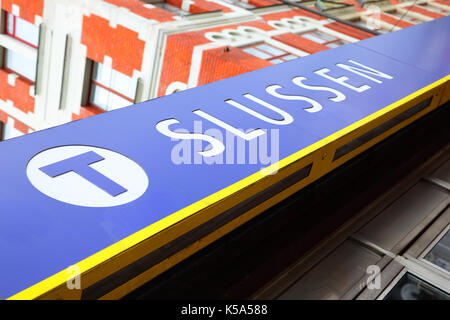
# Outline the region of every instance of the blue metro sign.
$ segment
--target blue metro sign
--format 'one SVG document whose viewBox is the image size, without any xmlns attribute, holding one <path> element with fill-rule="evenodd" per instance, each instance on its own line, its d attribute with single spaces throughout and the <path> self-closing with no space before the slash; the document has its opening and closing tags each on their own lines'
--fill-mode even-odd
<svg viewBox="0 0 450 320">
<path fill-rule="evenodd" d="M 195 88 L 0 143 L 2 157 L 0 195 L 3 205 L 0 215 L 0 298 L 104 298 L 121 296 L 308 184 L 448 100 L 450 64 L 450 18 L 446 17 L 423 24 Z M 68 272 L 70 266 L 76 266 L 81 275 L 81 291 L 66 285 L 72 274 Z M 145 262 L 145 269 L 139 269 L 138 261 Z"/>
</svg>

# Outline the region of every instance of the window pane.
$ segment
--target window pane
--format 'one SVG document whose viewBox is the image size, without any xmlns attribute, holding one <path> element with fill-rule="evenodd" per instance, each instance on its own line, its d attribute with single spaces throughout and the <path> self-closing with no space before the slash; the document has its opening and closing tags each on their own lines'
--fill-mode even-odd
<svg viewBox="0 0 450 320">
<path fill-rule="evenodd" d="M 271 59 L 273 60 L 268 60 L 271 62 L 275 64 L 281 63 L 285 61 L 281 59 Z"/>
<path fill-rule="evenodd" d="M 101 108 L 105 110 L 108 110 L 108 105 L 109 91 L 101 87 L 94 84 L 92 84 L 90 98 L 90 103 Z"/>
<path fill-rule="evenodd" d="M 120 93 L 133 100 L 134 100 L 135 96 L 136 88 L 137 84 L 136 80 L 110 68 L 105 67 L 104 65 L 99 63 L 94 63 L 94 70 L 92 79 L 106 87 L 110 88 L 115 91 Z"/>
<path fill-rule="evenodd" d="M 10 69 L 18 74 L 23 76 L 34 82 L 36 75 L 36 62 L 22 56 L 14 51 L 10 50 L 5 50 L 6 55 L 5 64 L 6 68 Z"/>
<path fill-rule="evenodd" d="M 331 41 L 339 39 L 335 37 L 328 34 L 324 33 L 320 31 L 315 31 L 311 33 L 314 34 L 314 35 L 327 41 Z"/>
<path fill-rule="evenodd" d="M 325 45 L 328 47 L 333 48 L 339 47 L 340 46 L 336 43 L 329 43 Z"/>
<path fill-rule="evenodd" d="M 255 47 L 266 52 L 274 56 L 279 56 L 287 53 L 285 52 L 267 44 L 262 44 Z"/>
<path fill-rule="evenodd" d="M 304 33 L 306 34 L 302 34 L 301 36 L 317 43 L 322 44 L 327 42 L 327 41 L 314 35 L 310 33 Z"/>
<path fill-rule="evenodd" d="M 117 71 L 113 70 L 112 69 L 111 75 L 112 73 L 111 84 L 110 88 L 120 93 L 133 100 L 134 100 L 137 82 L 130 77 L 127 76 Z"/>
<path fill-rule="evenodd" d="M 8 13 L 6 18 L 7 20 L 7 33 L 9 34 L 13 34 L 14 32 L 14 16 L 12 14 Z"/>
<path fill-rule="evenodd" d="M 94 68 L 92 78 L 95 81 L 105 86 L 106 87 L 110 87 L 111 79 L 112 75 L 111 73 L 111 69 L 109 68 L 104 67 L 103 64 L 98 63 L 94 63 Z"/>
<path fill-rule="evenodd" d="M 331 48 L 333 48 L 341 46 L 346 44 L 348 43 L 342 40 L 339 40 L 331 43 L 329 43 L 325 45 Z"/>
<path fill-rule="evenodd" d="M 246 48 L 242 50 L 252 55 L 262 59 L 268 59 L 273 57 L 261 51 L 254 48 Z"/>
<path fill-rule="evenodd" d="M 152 3 L 152 5 L 156 5 L 155 6 L 171 12 L 176 14 L 182 16 L 190 15 L 190 13 L 186 11 L 171 5 L 164 2 L 160 2 L 158 3 Z"/>
<path fill-rule="evenodd" d="M 90 100 L 91 104 L 99 107 L 107 111 L 108 111 L 128 106 L 133 103 L 111 92 L 106 89 L 96 85 L 92 84 Z"/>
<path fill-rule="evenodd" d="M 448 231 L 424 258 L 425 259 L 441 268 L 450 272 L 450 231 Z"/>
<path fill-rule="evenodd" d="M 39 34 L 39 27 L 20 18 L 16 17 L 15 35 L 16 37 L 25 41 L 35 46 L 38 46 Z"/>
<path fill-rule="evenodd" d="M 385 297 L 384 300 L 450 300 L 450 295 L 413 275 L 407 272 L 397 283 Z"/>
<path fill-rule="evenodd" d="M 282 58 L 287 61 L 296 59 L 299 57 L 292 55 L 287 55 Z"/>
<path fill-rule="evenodd" d="M 247 9 L 251 9 L 256 7 L 255 6 L 247 3 L 241 2 L 238 0 L 223 0 L 226 2 L 233 4 L 233 5 Z"/>
<path fill-rule="evenodd" d="M 109 110 L 113 110 L 129 106 L 133 104 L 133 103 L 119 96 L 112 93 L 110 95 L 110 103 Z"/>
</svg>

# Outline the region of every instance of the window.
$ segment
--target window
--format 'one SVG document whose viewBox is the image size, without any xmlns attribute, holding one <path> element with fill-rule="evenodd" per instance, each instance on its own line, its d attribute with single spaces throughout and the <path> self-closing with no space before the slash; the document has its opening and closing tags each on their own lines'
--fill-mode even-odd
<svg viewBox="0 0 450 320">
<path fill-rule="evenodd" d="M 260 43 L 255 45 L 246 47 L 241 50 L 245 51 L 245 52 L 261 59 L 267 60 L 275 64 L 276 64 L 291 60 L 298 58 L 298 57 L 289 53 L 285 51 L 268 44 L 264 43 Z"/>
<path fill-rule="evenodd" d="M 10 13 L 5 13 L 5 34 L 32 48 L 37 49 L 39 38 L 39 27 L 20 18 L 15 16 Z M 36 75 L 36 60 L 32 60 L 21 53 L 4 47 L 3 65 L 5 69 L 13 72 L 35 83 Z"/>
<path fill-rule="evenodd" d="M 424 258 L 426 260 L 445 270 L 450 272 L 450 231 L 447 231 L 446 233 L 432 249 Z"/>
<path fill-rule="evenodd" d="M 134 103 L 135 95 L 136 95 L 137 81 L 100 63 L 93 63 L 93 67 L 91 81 L 89 102 L 93 105 L 108 111 L 128 106 Z"/>
<path fill-rule="evenodd" d="M 160 8 L 171 12 L 177 15 L 182 16 L 186 16 L 191 14 L 191 13 L 187 11 L 167 3 L 163 1 L 158 0 L 152 1 L 154 0 L 143 0 L 146 2 L 150 4 Z"/>
<path fill-rule="evenodd" d="M 446 293 L 430 284 L 407 272 L 395 285 L 391 290 L 384 298 L 384 300 L 449 300 L 450 296 Z"/>
<path fill-rule="evenodd" d="M 37 49 L 39 38 L 39 28 L 33 24 L 26 21 L 7 12 L 6 19 L 6 24 L 5 33 Z"/>
<path fill-rule="evenodd" d="M 247 9 L 251 9 L 255 8 L 255 6 L 248 3 L 242 2 L 238 0 L 223 0 L 226 2 L 242 8 Z"/>
<path fill-rule="evenodd" d="M 314 31 L 301 34 L 301 36 L 305 38 L 320 44 L 322 44 L 331 48 L 338 47 L 348 43 L 348 42 L 323 32 L 319 31 Z"/>
</svg>

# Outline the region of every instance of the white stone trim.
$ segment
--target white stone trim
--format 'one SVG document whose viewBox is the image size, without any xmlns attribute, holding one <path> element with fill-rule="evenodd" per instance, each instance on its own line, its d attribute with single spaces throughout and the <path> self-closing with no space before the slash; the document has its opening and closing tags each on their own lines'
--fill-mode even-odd
<svg viewBox="0 0 450 320">
<path fill-rule="evenodd" d="M 30 46 L 12 37 L 5 34 L 0 34 L 0 46 L 10 50 L 14 51 L 31 60 L 36 61 L 37 59 L 37 49 Z"/>
</svg>

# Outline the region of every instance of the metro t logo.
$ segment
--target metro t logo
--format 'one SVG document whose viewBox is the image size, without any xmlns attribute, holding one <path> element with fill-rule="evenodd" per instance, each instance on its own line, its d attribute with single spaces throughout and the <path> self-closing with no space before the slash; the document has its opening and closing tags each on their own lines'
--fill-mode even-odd
<svg viewBox="0 0 450 320">
<path fill-rule="evenodd" d="M 104 175 L 92 168 L 89 165 L 106 159 L 93 151 L 90 151 L 43 167 L 39 169 L 51 177 L 54 178 L 72 171 L 76 173 L 112 196 L 116 196 L 127 191 L 127 190 Z"/>
<path fill-rule="evenodd" d="M 88 207 L 111 207 L 125 204 L 136 200 L 144 194 L 150 182 L 144 169 L 131 159 L 119 153 L 107 149 L 89 146 L 75 145 L 69 145 L 48 149 L 39 153 L 32 157 L 27 166 L 27 177 L 34 187 L 47 196 L 59 201 L 74 205 Z"/>
</svg>

